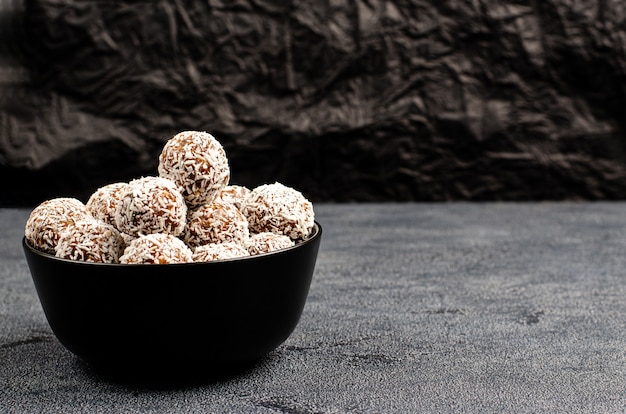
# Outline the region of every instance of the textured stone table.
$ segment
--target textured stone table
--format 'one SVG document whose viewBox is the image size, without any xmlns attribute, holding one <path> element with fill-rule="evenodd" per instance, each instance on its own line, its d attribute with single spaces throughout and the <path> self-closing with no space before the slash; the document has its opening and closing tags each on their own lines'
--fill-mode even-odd
<svg viewBox="0 0 626 414">
<path fill-rule="evenodd" d="M 249 370 L 218 381 L 171 384 L 144 384 L 120 382 L 93 372 L 58 343 L 48 326 L 36 296 L 20 246 L 21 232 L 29 211 L 5 209 L 0 214 L 0 412 L 243 412 L 279 413 L 462 412 L 625 412 L 626 402 L 626 203 L 462 204 L 415 204 L 315 205 L 318 218 L 325 230 L 309 299 L 297 329 L 285 343 Z"/>
</svg>

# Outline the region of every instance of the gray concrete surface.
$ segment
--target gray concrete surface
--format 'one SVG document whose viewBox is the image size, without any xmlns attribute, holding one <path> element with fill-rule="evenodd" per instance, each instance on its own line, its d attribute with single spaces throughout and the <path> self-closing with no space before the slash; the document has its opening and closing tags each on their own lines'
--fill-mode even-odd
<svg viewBox="0 0 626 414">
<path fill-rule="evenodd" d="M 310 295 L 298 328 L 284 344 L 249 370 L 218 380 L 180 384 L 149 384 L 121 381 L 96 373 L 64 349 L 50 331 L 38 301 L 20 245 L 27 210 L 0 209 L 0 413 L 138 412 L 341 413 L 495 412 L 625 412 L 626 401 L 626 203 L 454 204 L 405 204 L 315 205 L 317 217 L 325 230 Z"/>
</svg>

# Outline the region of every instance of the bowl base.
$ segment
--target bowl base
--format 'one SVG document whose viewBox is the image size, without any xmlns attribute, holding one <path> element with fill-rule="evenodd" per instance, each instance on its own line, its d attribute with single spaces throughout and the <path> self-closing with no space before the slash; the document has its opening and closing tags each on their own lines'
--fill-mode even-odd
<svg viewBox="0 0 626 414">
<path fill-rule="evenodd" d="M 265 357 L 256 360 L 225 365 L 213 364 L 190 364 L 171 366 L 163 364 L 157 365 L 101 362 L 86 361 L 76 356 L 79 365 L 91 375 L 108 382 L 143 388 L 158 389 L 174 389 L 183 388 L 228 380 L 251 371 L 260 365 Z"/>
</svg>

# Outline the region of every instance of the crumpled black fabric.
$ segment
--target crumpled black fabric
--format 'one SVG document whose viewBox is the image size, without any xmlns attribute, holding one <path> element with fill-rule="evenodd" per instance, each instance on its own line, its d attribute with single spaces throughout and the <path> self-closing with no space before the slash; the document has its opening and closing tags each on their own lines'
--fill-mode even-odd
<svg viewBox="0 0 626 414">
<path fill-rule="evenodd" d="M 249 186 L 278 181 L 298 188 L 314 201 L 621 199 L 626 193 L 625 113 L 626 92 L 626 9 L 622 0 L 412 0 L 361 0 L 293 2 L 270 0 L 144 1 L 92 2 L 73 0 L 35 0 L 26 2 L 24 59 L 30 78 L 25 95 L 1 111 L 0 156 L 3 172 L 28 181 L 31 188 L 47 176 L 48 197 L 55 187 L 88 195 L 97 185 L 131 176 L 155 173 L 158 154 L 164 142 L 179 130 L 194 129 L 210 131 L 224 144 L 231 162 L 232 182 Z M 17 186 L 9 196 L 20 197 Z"/>
</svg>

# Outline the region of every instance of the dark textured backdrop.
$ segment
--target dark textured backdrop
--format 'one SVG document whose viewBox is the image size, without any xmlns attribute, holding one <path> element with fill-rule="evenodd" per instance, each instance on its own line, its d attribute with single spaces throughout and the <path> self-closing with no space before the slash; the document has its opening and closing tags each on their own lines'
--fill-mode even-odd
<svg viewBox="0 0 626 414">
<path fill-rule="evenodd" d="M 277 0 L 137 1 L 13 0 L 14 9 L 22 9 L 0 33 L 5 42 L 4 80 L 0 79 L 0 203 L 32 203 L 51 196 L 72 195 L 84 198 L 100 184 L 155 173 L 158 154 L 166 138 L 184 129 L 208 130 L 221 140 L 230 156 L 233 182 L 250 186 L 277 180 L 300 189 L 314 201 L 437 200 L 626 199 L 626 3 L 622 0 L 335 0 L 286 2 Z"/>
</svg>

